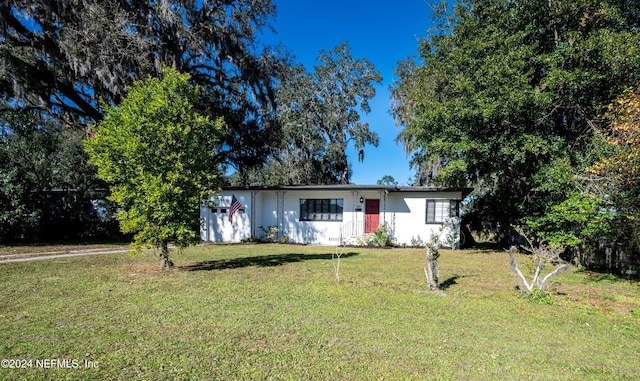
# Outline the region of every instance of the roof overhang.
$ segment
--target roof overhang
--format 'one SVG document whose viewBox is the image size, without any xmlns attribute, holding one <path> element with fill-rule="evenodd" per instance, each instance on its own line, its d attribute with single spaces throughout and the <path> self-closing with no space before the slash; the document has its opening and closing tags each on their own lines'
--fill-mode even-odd
<svg viewBox="0 0 640 381">
<path fill-rule="evenodd" d="M 391 185 L 368 185 L 346 184 L 336 184 L 334 185 L 278 185 L 262 186 L 258 185 L 248 186 L 228 186 L 222 187 L 223 191 L 245 190 L 254 191 L 276 191 L 299 190 L 325 190 L 329 191 L 333 190 L 354 191 L 376 191 L 399 192 L 428 192 L 432 193 L 441 192 L 461 192 L 463 199 L 469 195 L 474 188 L 436 187 L 403 186 Z"/>
</svg>

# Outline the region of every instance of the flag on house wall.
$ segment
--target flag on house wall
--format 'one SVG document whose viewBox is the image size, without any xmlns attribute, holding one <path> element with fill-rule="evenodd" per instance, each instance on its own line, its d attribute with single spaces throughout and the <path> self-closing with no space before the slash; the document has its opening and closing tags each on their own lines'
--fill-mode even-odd
<svg viewBox="0 0 640 381">
<path fill-rule="evenodd" d="M 229 221 L 232 222 L 233 220 L 233 216 L 237 210 L 238 210 L 242 207 L 241 206 L 240 202 L 236 199 L 235 195 L 232 195 L 232 200 L 231 205 L 229 211 Z"/>
</svg>

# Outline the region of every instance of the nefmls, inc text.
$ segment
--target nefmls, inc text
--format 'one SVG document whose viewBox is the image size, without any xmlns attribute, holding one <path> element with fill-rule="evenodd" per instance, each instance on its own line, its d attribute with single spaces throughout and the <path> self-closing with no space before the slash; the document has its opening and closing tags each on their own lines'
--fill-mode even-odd
<svg viewBox="0 0 640 381">
<path fill-rule="evenodd" d="M 91 368 L 98 369 L 98 361 L 87 360 L 51 358 L 45 358 L 43 359 L 3 359 L 1 362 L 2 368 L 17 369 L 35 368 L 52 369 L 78 369 Z"/>
</svg>

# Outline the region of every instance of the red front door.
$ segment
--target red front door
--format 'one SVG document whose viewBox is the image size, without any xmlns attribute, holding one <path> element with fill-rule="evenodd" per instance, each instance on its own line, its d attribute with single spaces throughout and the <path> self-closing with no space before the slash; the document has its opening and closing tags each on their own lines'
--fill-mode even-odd
<svg viewBox="0 0 640 381">
<path fill-rule="evenodd" d="M 379 226 L 379 209 L 380 199 L 365 199 L 365 233 L 371 233 L 375 231 Z"/>
</svg>

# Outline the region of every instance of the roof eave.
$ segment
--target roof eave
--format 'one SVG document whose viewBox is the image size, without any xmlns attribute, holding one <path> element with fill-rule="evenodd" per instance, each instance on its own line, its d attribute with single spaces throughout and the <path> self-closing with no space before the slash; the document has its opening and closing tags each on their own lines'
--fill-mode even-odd
<svg viewBox="0 0 640 381">
<path fill-rule="evenodd" d="M 436 187 L 422 187 L 372 184 L 373 185 L 343 184 L 337 184 L 333 185 L 271 185 L 265 186 L 261 185 L 243 186 L 225 186 L 221 189 L 227 191 L 239 190 L 246 190 L 257 191 L 262 190 L 266 191 L 291 190 L 381 190 L 391 192 L 456 192 L 461 191 L 463 199 L 472 192 L 474 188 Z"/>
</svg>

